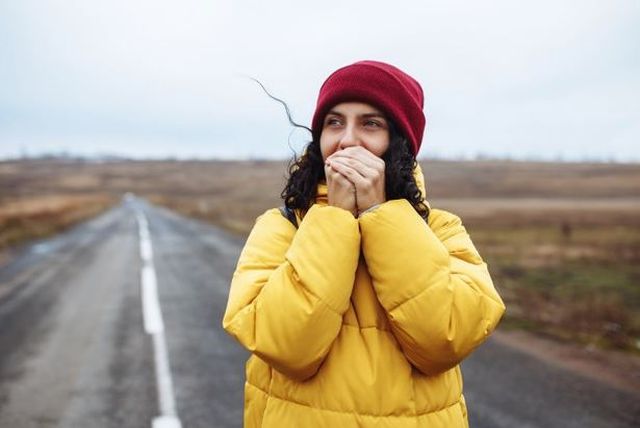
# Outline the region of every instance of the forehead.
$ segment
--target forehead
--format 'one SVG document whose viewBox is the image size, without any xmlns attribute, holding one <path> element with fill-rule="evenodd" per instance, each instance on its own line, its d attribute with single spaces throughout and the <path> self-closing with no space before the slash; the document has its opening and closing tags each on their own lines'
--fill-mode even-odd
<svg viewBox="0 0 640 428">
<path fill-rule="evenodd" d="M 371 105 L 363 102 L 344 102 L 336 105 L 331 108 L 328 114 L 335 113 L 345 115 L 377 115 L 384 116 L 383 112 Z"/>
</svg>

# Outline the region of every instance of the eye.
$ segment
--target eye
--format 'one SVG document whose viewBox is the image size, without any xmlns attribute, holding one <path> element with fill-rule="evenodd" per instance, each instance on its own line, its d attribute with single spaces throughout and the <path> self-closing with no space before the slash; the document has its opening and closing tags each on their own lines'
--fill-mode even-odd
<svg viewBox="0 0 640 428">
<path fill-rule="evenodd" d="M 335 117 L 328 117 L 325 122 L 325 126 L 337 126 L 341 125 L 341 122 L 339 118 Z"/>
<path fill-rule="evenodd" d="M 369 119 L 371 120 L 365 120 L 364 126 L 370 128 L 379 128 L 383 127 L 383 124 L 378 121 Z"/>
</svg>

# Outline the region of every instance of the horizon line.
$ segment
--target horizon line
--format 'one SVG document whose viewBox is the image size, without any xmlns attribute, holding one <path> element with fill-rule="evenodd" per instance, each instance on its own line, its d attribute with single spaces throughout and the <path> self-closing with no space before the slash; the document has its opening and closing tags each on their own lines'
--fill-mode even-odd
<svg viewBox="0 0 640 428">
<path fill-rule="evenodd" d="M 213 161 L 244 162 L 272 162 L 290 161 L 291 157 L 241 156 L 237 157 L 219 156 L 179 156 L 175 155 L 155 156 L 136 156 L 116 154 L 100 154 L 90 155 L 74 154 L 66 152 L 44 153 L 34 155 L 28 155 L 0 156 L 0 162 L 12 162 L 42 160 L 104 162 L 124 161 L 139 162 L 151 161 L 158 162 L 209 162 Z M 575 158 L 566 158 L 559 156 L 552 157 L 520 156 L 496 156 L 484 154 L 477 154 L 466 156 L 446 156 L 440 155 L 428 156 L 418 156 L 417 161 L 421 162 L 432 161 L 471 162 L 488 162 L 495 161 L 508 162 L 586 164 L 606 164 L 633 165 L 640 164 L 640 158 L 623 160 L 612 158 L 585 157 L 581 159 Z"/>
</svg>

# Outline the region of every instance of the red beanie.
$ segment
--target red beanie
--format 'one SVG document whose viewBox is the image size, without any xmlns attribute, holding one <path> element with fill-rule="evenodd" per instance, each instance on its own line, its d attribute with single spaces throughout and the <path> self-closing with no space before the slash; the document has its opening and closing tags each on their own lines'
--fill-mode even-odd
<svg viewBox="0 0 640 428">
<path fill-rule="evenodd" d="M 365 102 L 379 108 L 396 124 L 412 146 L 413 154 L 417 155 L 422 141 L 426 120 L 423 112 L 424 98 L 422 89 L 419 83 L 410 76 L 394 66 L 382 62 L 372 61 L 361 61 L 339 69 L 330 75 L 321 87 L 319 94 L 315 112 L 312 121 L 312 130 L 314 134 L 320 135 L 323 125 L 324 118 L 332 107 L 342 102 L 357 101 Z"/>
</svg>

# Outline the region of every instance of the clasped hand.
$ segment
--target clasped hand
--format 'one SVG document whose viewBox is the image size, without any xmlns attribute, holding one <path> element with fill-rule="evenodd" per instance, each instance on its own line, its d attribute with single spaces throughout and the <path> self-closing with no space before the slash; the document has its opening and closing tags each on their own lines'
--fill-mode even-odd
<svg viewBox="0 0 640 428">
<path fill-rule="evenodd" d="M 329 205 L 340 207 L 349 211 L 356 217 L 363 211 L 377 204 L 381 204 L 386 201 L 385 188 L 385 162 L 363 147 L 359 146 L 352 146 L 335 152 L 325 160 L 325 172 L 328 190 L 328 201 Z"/>
</svg>

